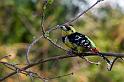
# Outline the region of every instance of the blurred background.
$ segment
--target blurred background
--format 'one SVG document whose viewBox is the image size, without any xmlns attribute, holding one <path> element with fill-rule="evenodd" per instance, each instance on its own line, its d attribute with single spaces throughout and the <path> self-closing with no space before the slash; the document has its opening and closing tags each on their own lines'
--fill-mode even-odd
<svg viewBox="0 0 124 82">
<path fill-rule="evenodd" d="M 42 0 L 0 0 L 0 57 L 1 57 L 5 55 L 12 55 L 8 58 L 0 60 L 11 63 L 16 64 L 18 63 L 22 65 L 26 63 L 26 57 L 25 59 L 26 51 L 27 47 L 31 42 L 42 34 L 40 28 L 40 18 L 41 20 L 40 14 L 42 11 Z M 123 0 L 105 0 L 100 3 L 89 11 L 84 15 L 74 22 L 74 26 L 77 31 L 81 33 L 83 33 L 90 37 L 96 44 L 96 45 L 100 51 L 107 52 L 115 52 L 124 53 L 124 4 Z M 106 66 L 107 66 L 105 62 L 99 57 L 88 57 L 90 60 L 95 61 L 100 61 L 101 65 L 97 66 L 92 64 L 92 65 L 77 57 L 75 58 L 70 58 L 58 61 L 53 61 L 42 64 L 39 65 L 32 68 L 33 71 L 38 72 L 41 76 L 48 77 L 53 77 L 70 73 L 74 72 L 74 75 L 72 75 L 56 79 L 51 80 L 48 82 L 124 82 L 124 64 L 122 60 L 118 60 L 111 71 L 107 71 Z M 53 25 L 61 24 L 77 15 L 81 12 L 88 8 L 91 5 L 97 1 L 95 0 L 49 0 L 49 4 L 46 9 L 45 15 L 45 21 L 44 25 L 46 30 L 50 29 Z M 32 47 L 31 51 L 30 56 L 31 61 L 34 62 L 40 59 L 44 59 L 50 57 L 52 57 L 58 55 L 63 55 L 67 54 L 63 51 L 51 45 L 48 41 L 44 39 L 40 39 L 40 41 Z M 50 33 L 50 37 L 54 41 L 60 45 L 64 47 L 64 46 L 61 42 L 61 30 L 57 30 Z M 2 77 L 8 74 L 11 70 L 4 66 L 0 64 L 0 77 Z M 30 82 L 30 78 L 28 76 L 21 74 L 19 74 L 20 80 L 23 82 Z M 10 77 L 3 82 L 17 82 L 19 81 L 16 74 L 15 76 Z M 35 78 L 35 82 L 43 82 L 40 80 Z"/>
</svg>

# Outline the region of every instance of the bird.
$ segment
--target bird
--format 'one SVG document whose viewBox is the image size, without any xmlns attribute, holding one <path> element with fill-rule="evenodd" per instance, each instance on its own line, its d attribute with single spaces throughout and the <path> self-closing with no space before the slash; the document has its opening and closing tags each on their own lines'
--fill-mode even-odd
<svg viewBox="0 0 124 82">
<path fill-rule="evenodd" d="M 96 54 L 101 57 L 106 61 L 110 68 L 111 64 L 111 60 L 110 62 L 108 58 L 107 58 L 99 52 L 99 51 L 96 47 L 96 46 L 92 40 L 87 36 L 84 34 L 77 32 L 72 25 L 68 24 L 64 24 L 66 25 L 62 25 L 59 27 L 62 31 L 62 35 L 61 39 L 62 37 L 62 42 L 74 53 L 78 53 L 76 54 L 86 52 L 91 52 L 95 54 Z"/>
</svg>

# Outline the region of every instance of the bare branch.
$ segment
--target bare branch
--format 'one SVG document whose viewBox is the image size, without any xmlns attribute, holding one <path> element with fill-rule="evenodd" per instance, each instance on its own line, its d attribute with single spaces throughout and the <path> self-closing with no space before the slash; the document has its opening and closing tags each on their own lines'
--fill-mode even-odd
<svg viewBox="0 0 124 82">
<path fill-rule="evenodd" d="M 68 74 L 62 75 L 50 78 L 47 79 L 50 80 L 63 77 L 71 75 L 75 74 L 74 73 L 70 73 Z"/>
<path fill-rule="evenodd" d="M 45 38 L 48 40 L 52 45 L 53 43 L 53 47 L 54 46 L 65 51 L 69 51 L 67 50 L 62 47 L 58 45 L 54 42 L 52 41 L 53 40 L 48 37 Z"/>
<path fill-rule="evenodd" d="M 87 9 L 82 12 L 77 16 L 71 20 L 65 23 L 65 24 L 69 24 L 75 21 L 80 17 L 86 13 L 95 6 L 100 2 L 105 0 L 97 0 L 94 4 Z"/>
<path fill-rule="evenodd" d="M 45 31 L 43 26 L 45 14 L 44 11 L 45 11 L 45 7 L 47 4 L 47 0 L 43 1 L 42 11 L 43 10 L 41 14 L 42 14 L 41 17 L 41 30 L 43 34 L 44 35 L 42 35 L 31 43 L 28 48 L 26 55 L 27 64 L 30 64 L 30 62 L 29 58 L 28 58 L 31 47 L 38 41 L 43 37 L 45 37 Z"/>
<path fill-rule="evenodd" d="M 99 65 L 101 63 L 99 62 L 93 62 L 91 61 L 87 58 L 83 56 L 78 56 L 80 57 L 86 61 L 87 62 L 91 64 Z"/>
<path fill-rule="evenodd" d="M 38 42 L 42 37 L 43 39 L 43 35 L 41 35 L 41 36 L 34 40 L 29 46 L 26 53 L 26 58 L 27 64 L 30 64 L 29 54 L 31 49 L 34 44 Z"/>
<path fill-rule="evenodd" d="M 19 81 L 20 82 L 21 82 L 19 74 L 19 69 L 15 70 L 17 71 L 17 77 Z"/>
<path fill-rule="evenodd" d="M 5 58 L 7 58 L 11 56 L 12 55 L 6 55 L 1 58 L 0 59 L 1 60 Z"/>
<path fill-rule="evenodd" d="M 44 0 L 43 3 L 41 15 L 41 30 L 43 34 L 43 35 L 45 39 L 45 33 L 44 24 L 45 12 L 46 7 L 48 2 L 46 1 L 48 0 Z"/>
<path fill-rule="evenodd" d="M 57 59 L 58 61 L 58 59 L 61 60 L 66 58 L 75 57 L 80 56 L 78 55 L 83 56 L 97 56 L 99 55 L 89 52 L 84 52 L 86 53 L 82 53 L 77 55 L 67 56 L 69 55 L 64 55 L 52 57 L 42 60 L 40 60 L 34 63 L 32 63 L 20 69 L 25 70 L 26 70 L 30 68 L 39 64 L 46 63 L 44 62 L 52 61 Z M 109 56 L 120 57 L 124 57 L 124 54 L 120 53 L 111 53 L 113 52 L 106 53 L 102 53 L 101 51 L 101 55 L 102 54 L 105 56 Z M 7 75 L 2 78 L 0 78 L 0 81 L 2 81 L 11 76 L 17 73 L 17 71 L 15 71 Z"/>
<path fill-rule="evenodd" d="M 108 71 L 111 71 L 114 64 L 117 60 L 117 59 L 121 57 L 116 57 L 112 62 L 112 66 L 111 64 L 110 68 L 108 68 Z"/>
</svg>

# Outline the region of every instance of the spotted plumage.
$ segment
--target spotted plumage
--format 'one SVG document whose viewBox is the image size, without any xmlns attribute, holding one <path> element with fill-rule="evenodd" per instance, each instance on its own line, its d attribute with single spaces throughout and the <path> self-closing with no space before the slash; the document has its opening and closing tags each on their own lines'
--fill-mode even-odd
<svg viewBox="0 0 124 82">
<path fill-rule="evenodd" d="M 62 40 L 67 46 L 76 51 L 75 51 L 80 52 L 80 53 L 85 51 L 90 51 L 90 49 L 95 48 L 95 45 L 92 45 L 91 43 L 94 43 L 89 40 L 89 38 L 83 34 L 77 32 L 75 32 L 76 33 L 70 34 L 70 35 L 62 37 Z M 80 47 L 80 50 L 78 51 L 77 48 Z M 72 44 L 70 45 L 69 42 Z M 82 50 L 82 51 L 80 51 L 80 50 Z M 82 48 L 82 49 L 81 49 Z"/>
<path fill-rule="evenodd" d="M 70 25 L 64 25 L 59 27 L 62 29 L 62 39 L 63 43 L 67 46 L 73 51 L 77 53 L 81 53 L 86 51 L 90 51 L 94 53 L 99 55 L 100 56 L 105 60 L 106 60 L 108 64 L 112 64 L 111 63 L 106 57 L 103 56 L 105 55 L 100 54 L 92 40 L 87 37 L 86 35 L 76 32 L 74 28 Z"/>
</svg>

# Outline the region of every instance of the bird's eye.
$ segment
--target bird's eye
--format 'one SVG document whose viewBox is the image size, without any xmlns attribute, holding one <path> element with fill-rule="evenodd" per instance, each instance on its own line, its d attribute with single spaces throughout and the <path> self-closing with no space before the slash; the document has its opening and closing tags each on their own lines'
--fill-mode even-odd
<svg viewBox="0 0 124 82">
<path fill-rule="evenodd" d="M 62 26 L 63 31 L 64 30 L 67 30 L 65 26 Z"/>
</svg>

